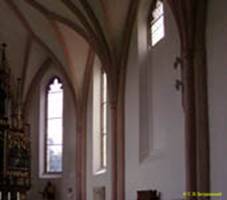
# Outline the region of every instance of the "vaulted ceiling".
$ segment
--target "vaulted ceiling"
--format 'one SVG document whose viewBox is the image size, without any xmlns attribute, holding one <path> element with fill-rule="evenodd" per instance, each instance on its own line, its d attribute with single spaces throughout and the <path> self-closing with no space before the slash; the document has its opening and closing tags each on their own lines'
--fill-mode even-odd
<svg viewBox="0 0 227 200">
<path fill-rule="evenodd" d="M 99 56 L 102 61 L 115 61 L 117 57 L 123 54 L 123 45 L 129 36 L 133 20 L 135 20 L 135 11 L 138 6 L 139 1 L 129 0 L 36 0 L 2 0 L 0 3 L 0 42 L 6 42 L 8 45 L 7 51 L 8 59 L 14 75 L 23 79 L 24 90 L 23 92 L 25 97 L 36 75 L 44 63 L 50 58 L 56 65 L 60 66 L 68 77 L 74 88 L 76 93 L 80 91 L 83 87 L 84 77 L 90 53 L 93 50 Z"/>
</svg>

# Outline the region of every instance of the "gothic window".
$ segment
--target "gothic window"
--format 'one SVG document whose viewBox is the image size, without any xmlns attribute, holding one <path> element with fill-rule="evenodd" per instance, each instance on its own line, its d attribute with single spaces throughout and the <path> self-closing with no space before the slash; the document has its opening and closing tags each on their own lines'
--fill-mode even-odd
<svg viewBox="0 0 227 200">
<path fill-rule="evenodd" d="M 55 77 L 55 78 L 51 79 L 47 87 L 46 94 L 46 123 L 45 146 L 45 173 L 50 174 L 54 174 L 61 173 L 62 171 L 62 163 L 63 141 L 63 90 L 62 86 L 63 86 L 59 78 Z"/>
<path fill-rule="evenodd" d="M 103 69 L 101 76 L 101 97 L 100 104 L 101 102 L 100 111 L 101 133 L 101 168 L 105 168 L 107 164 L 107 76 Z"/>
<path fill-rule="evenodd" d="M 93 170 L 94 174 L 98 174 L 104 172 L 105 172 L 107 165 L 107 139 L 108 135 L 107 120 L 108 107 L 107 96 L 107 75 L 105 71 L 101 69 L 101 67 L 97 66 L 99 67 L 94 67 L 93 88 Z"/>
<path fill-rule="evenodd" d="M 165 34 L 164 19 L 164 9 L 163 0 L 154 0 L 154 2 L 151 7 L 150 14 L 148 18 L 148 42 L 150 47 L 152 47 L 156 45 L 160 40 L 164 38 Z"/>
</svg>

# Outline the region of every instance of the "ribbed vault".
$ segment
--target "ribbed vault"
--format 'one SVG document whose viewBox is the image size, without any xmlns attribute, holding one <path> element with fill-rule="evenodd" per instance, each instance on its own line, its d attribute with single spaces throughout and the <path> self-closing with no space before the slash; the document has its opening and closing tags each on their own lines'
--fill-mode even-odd
<svg viewBox="0 0 227 200">
<path fill-rule="evenodd" d="M 53 62 L 61 71 L 66 76 L 74 94 L 75 105 L 77 105 L 77 113 L 79 120 L 77 130 L 78 137 L 77 140 L 77 163 L 79 171 L 77 175 L 77 199 L 86 200 L 86 157 L 81 157 L 81 155 L 86 155 L 86 104 L 88 96 L 89 84 L 91 77 L 91 71 L 95 55 L 96 54 L 101 61 L 108 74 L 110 89 L 112 116 L 112 138 L 113 142 L 112 153 L 112 200 L 124 200 L 124 104 L 126 68 L 128 59 L 128 54 L 134 25 L 140 5 L 145 2 L 152 2 L 149 0 L 2 0 L 0 3 L 0 40 L 8 44 L 8 57 L 14 76 L 22 78 L 24 102 L 28 102 L 32 91 L 32 86 L 38 83 L 44 69 L 46 63 Z M 172 9 L 175 18 L 178 25 L 182 48 L 182 55 L 187 56 L 197 47 L 195 43 L 203 38 L 204 34 L 197 34 L 197 39 L 195 33 L 204 33 L 205 27 L 204 13 L 206 1 L 202 0 L 196 10 L 196 0 L 167 0 Z M 195 84 L 193 79 L 187 79 L 185 83 L 187 87 L 185 91 L 189 93 L 185 97 L 188 101 L 189 108 L 193 105 L 193 112 L 197 108 L 190 92 L 191 84 Z M 196 125 L 194 113 L 192 117 L 189 110 L 186 118 L 192 120 L 192 124 L 188 123 L 188 134 L 192 136 L 192 139 L 196 137 L 193 131 Z M 185 71 L 185 74 L 193 75 L 193 69 L 194 65 L 191 63 L 186 63 L 185 65 L 189 71 Z M 199 67 L 205 69 L 205 62 Z M 202 26 L 202 31 L 198 30 L 198 26 Z M 196 167 L 196 160 L 191 170 Z M 191 188 L 195 188 L 196 183 L 192 184 Z M 189 152 L 189 158 L 194 156 Z M 188 176 L 192 175 L 189 169 Z M 183 57 L 185 63 L 187 58 Z M 190 182 L 197 182 L 194 179 Z"/>
</svg>

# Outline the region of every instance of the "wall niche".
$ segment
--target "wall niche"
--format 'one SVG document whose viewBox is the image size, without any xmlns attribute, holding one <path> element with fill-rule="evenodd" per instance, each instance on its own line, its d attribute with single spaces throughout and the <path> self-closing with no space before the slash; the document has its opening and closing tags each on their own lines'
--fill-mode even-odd
<svg viewBox="0 0 227 200">
<path fill-rule="evenodd" d="M 93 190 L 93 199 L 96 200 L 105 200 L 105 187 L 95 187 Z"/>
</svg>

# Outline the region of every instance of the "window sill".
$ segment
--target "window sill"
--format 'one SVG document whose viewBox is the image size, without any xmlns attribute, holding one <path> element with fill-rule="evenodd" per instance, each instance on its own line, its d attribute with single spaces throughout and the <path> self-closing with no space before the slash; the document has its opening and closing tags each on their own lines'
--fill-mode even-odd
<svg viewBox="0 0 227 200">
<path fill-rule="evenodd" d="M 40 174 L 39 178 L 44 179 L 57 179 L 62 178 L 62 174 Z"/>
<path fill-rule="evenodd" d="M 150 155 L 148 155 L 140 161 L 140 164 L 143 165 L 151 162 L 155 160 L 159 160 L 160 159 L 164 156 L 162 151 L 159 149 L 152 149 L 152 151 L 148 154 Z"/>
<path fill-rule="evenodd" d="M 97 171 L 96 171 L 94 175 L 96 176 L 100 175 L 105 174 L 107 170 L 105 169 L 107 168 L 103 168 L 101 169 Z"/>
</svg>

